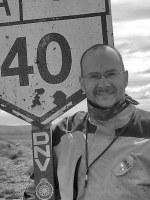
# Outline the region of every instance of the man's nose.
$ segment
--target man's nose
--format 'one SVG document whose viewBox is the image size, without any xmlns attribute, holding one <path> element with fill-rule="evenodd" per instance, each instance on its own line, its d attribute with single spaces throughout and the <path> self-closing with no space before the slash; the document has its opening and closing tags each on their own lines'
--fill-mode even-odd
<svg viewBox="0 0 150 200">
<path fill-rule="evenodd" d="M 100 86 L 107 87 L 105 86 L 110 86 L 110 84 L 107 78 L 103 75 L 102 75 L 100 79 L 98 81 L 98 85 Z"/>
</svg>

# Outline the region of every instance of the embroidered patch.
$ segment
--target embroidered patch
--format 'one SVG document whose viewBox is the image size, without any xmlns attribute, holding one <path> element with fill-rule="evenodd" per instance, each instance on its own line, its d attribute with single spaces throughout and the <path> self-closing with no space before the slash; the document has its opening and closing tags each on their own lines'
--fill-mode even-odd
<svg viewBox="0 0 150 200">
<path fill-rule="evenodd" d="M 116 166 L 116 167 L 113 171 L 116 176 L 121 176 L 125 174 L 133 168 L 135 161 L 133 157 L 132 156 L 128 156 L 128 157 L 120 162 L 118 166 Z"/>
<path fill-rule="evenodd" d="M 36 188 L 36 193 L 37 197 L 41 200 L 47 200 L 51 199 L 52 196 L 54 192 L 53 186 L 50 184 L 46 178 L 42 178 Z"/>
</svg>

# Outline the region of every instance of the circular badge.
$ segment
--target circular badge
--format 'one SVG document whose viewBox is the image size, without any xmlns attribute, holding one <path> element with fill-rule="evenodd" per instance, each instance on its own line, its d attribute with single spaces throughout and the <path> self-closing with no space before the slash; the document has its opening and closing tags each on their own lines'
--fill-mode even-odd
<svg viewBox="0 0 150 200">
<path fill-rule="evenodd" d="M 53 186 L 50 184 L 46 178 L 42 178 L 39 183 L 36 187 L 36 196 L 41 200 L 49 200 L 52 196 L 54 192 Z"/>
</svg>

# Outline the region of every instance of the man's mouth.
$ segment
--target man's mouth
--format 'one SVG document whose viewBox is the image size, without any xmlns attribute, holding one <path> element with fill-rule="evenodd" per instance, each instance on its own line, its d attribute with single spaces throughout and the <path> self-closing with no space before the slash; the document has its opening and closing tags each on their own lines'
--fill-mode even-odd
<svg viewBox="0 0 150 200">
<path fill-rule="evenodd" d="M 112 88 L 106 89 L 104 89 L 100 88 L 101 89 L 97 88 L 99 89 L 95 89 L 94 94 L 94 95 L 98 96 L 96 95 L 101 96 L 106 96 L 115 94 L 116 91 Z"/>
</svg>

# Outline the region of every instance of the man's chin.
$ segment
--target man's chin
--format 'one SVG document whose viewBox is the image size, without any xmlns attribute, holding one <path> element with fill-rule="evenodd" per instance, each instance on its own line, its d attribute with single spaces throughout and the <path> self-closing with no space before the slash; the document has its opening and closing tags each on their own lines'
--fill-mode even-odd
<svg viewBox="0 0 150 200">
<path fill-rule="evenodd" d="M 109 108 L 113 106 L 116 102 L 116 100 L 113 95 L 106 95 L 108 96 L 104 96 L 98 97 L 96 98 L 96 102 L 100 107 Z"/>
</svg>

